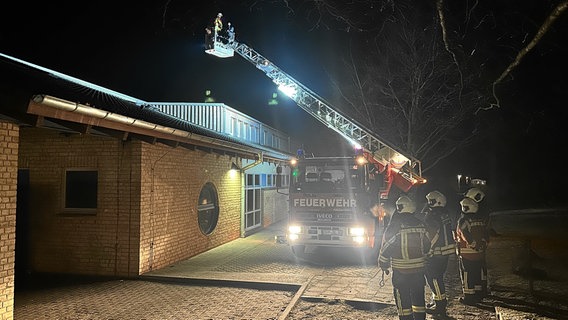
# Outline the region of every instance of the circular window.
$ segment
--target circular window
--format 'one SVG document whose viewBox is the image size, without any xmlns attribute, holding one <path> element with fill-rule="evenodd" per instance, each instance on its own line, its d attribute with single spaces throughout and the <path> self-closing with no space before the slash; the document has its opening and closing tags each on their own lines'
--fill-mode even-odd
<svg viewBox="0 0 568 320">
<path fill-rule="evenodd" d="M 219 210 L 217 192 L 213 184 L 208 182 L 202 188 L 199 196 L 198 207 L 197 205 L 198 213 L 198 221 L 200 229 L 203 233 L 207 235 L 211 233 L 215 228 L 218 222 Z"/>
</svg>

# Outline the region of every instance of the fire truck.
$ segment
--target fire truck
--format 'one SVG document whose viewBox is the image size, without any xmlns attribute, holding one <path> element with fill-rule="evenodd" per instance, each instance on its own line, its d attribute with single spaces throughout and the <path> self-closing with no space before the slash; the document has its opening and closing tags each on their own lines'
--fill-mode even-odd
<svg viewBox="0 0 568 320">
<path fill-rule="evenodd" d="M 361 154 L 352 156 L 318 157 L 299 157 L 290 162 L 289 212 L 288 229 L 286 240 L 295 254 L 302 254 L 307 246 L 324 246 L 361 248 L 365 250 L 364 254 L 370 258 L 377 252 L 376 248 L 379 244 L 382 227 L 382 216 L 379 211 L 375 217 L 371 212 L 379 209 L 378 192 L 381 180 L 377 180 L 378 174 L 374 165 L 370 164 Z"/>
<path fill-rule="evenodd" d="M 353 155 L 340 155 L 333 157 L 308 157 L 301 149 L 288 165 L 289 177 L 289 209 L 287 233 L 284 242 L 289 244 L 294 253 L 300 254 L 309 246 L 327 246 L 361 248 L 371 255 L 377 254 L 382 234 L 385 211 L 384 205 L 394 184 L 401 192 L 407 192 L 414 186 L 427 182 L 421 175 L 421 162 L 406 154 L 379 137 L 375 133 L 330 105 L 307 87 L 286 73 L 269 60 L 245 44 L 234 41 L 228 41 L 215 35 L 213 41 L 205 52 L 221 58 L 233 57 L 235 52 L 260 70 L 276 84 L 278 89 L 294 101 L 302 109 L 351 143 L 354 149 Z M 276 185 L 280 185 L 279 178 Z"/>
</svg>

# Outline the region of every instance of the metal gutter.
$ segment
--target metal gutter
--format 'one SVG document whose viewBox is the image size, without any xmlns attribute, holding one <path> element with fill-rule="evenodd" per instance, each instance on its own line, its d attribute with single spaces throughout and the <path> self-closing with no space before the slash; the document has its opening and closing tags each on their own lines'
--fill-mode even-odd
<svg viewBox="0 0 568 320">
<path fill-rule="evenodd" d="M 179 141 L 180 139 L 198 141 L 220 147 L 251 154 L 258 155 L 258 159 L 254 163 L 247 166 L 247 168 L 257 165 L 262 162 L 264 158 L 263 153 L 259 153 L 258 149 L 240 144 L 202 135 L 187 131 L 160 125 L 118 114 L 92 107 L 46 95 L 36 95 L 31 99 L 35 103 L 67 112 L 80 114 L 86 116 L 129 126 L 140 129 L 152 131 L 163 134 L 172 136 L 172 140 Z M 285 161 L 290 156 L 274 152 L 272 159 L 278 161 Z"/>
<path fill-rule="evenodd" d="M 241 169 L 242 172 L 244 172 L 249 169 L 258 165 L 262 164 L 264 161 L 264 156 L 262 152 L 260 152 L 259 154 L 258 152 L 258 157 L 256 161 L 242 168 Z"/>
</svg>

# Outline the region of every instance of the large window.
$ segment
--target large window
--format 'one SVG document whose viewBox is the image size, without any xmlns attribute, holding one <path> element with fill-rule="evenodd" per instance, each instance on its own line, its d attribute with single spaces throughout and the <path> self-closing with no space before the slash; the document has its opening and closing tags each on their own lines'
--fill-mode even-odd
<svg viewBox="0 0 568 320">
<path fill-rule="evenodd" d="M 203 187 L 200 193 L 197 207 L 198 213 L 198 222 L 200 229 L 203 233 L 207 235 L 213 232 L 217 224 L 219 215 L 219 211 L 217 191 L 212 183 L 206 183 Z"/>
<path fill-rule="evenodd" d="M 261 175 L 257 174 L 246 174 L 246 184 L 245 191 L 246 195 L 245 200 L 245 230 L 249 230 L 261 226 L 261 211 L 262 207 L 261 196 Z"/>
<path fill-rule="evenodd" d="M 65 173 L 65 185 L 64 208 L 67 210 L 82 210 L 95 209 L 97 208 L 98 188 L 98 171 L 94 170 L 76 169 L 68 169 Z"/>
</svg>

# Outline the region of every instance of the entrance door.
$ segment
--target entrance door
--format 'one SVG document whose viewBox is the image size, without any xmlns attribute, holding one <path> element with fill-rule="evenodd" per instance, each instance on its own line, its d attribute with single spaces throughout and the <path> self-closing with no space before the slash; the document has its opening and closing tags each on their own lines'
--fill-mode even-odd
<svg viewBox="0 0 568 320">
<path fill-rule="evenodd" d="M 261 187 L 262 188 L 259 174 L 246 174 L 245 199 L 245 203 L 244 222 L 245 232 L 256 228 L 262 225 L 261 217 L 262 207 L 261 194 L 262 196 Z"/>
</svg>

